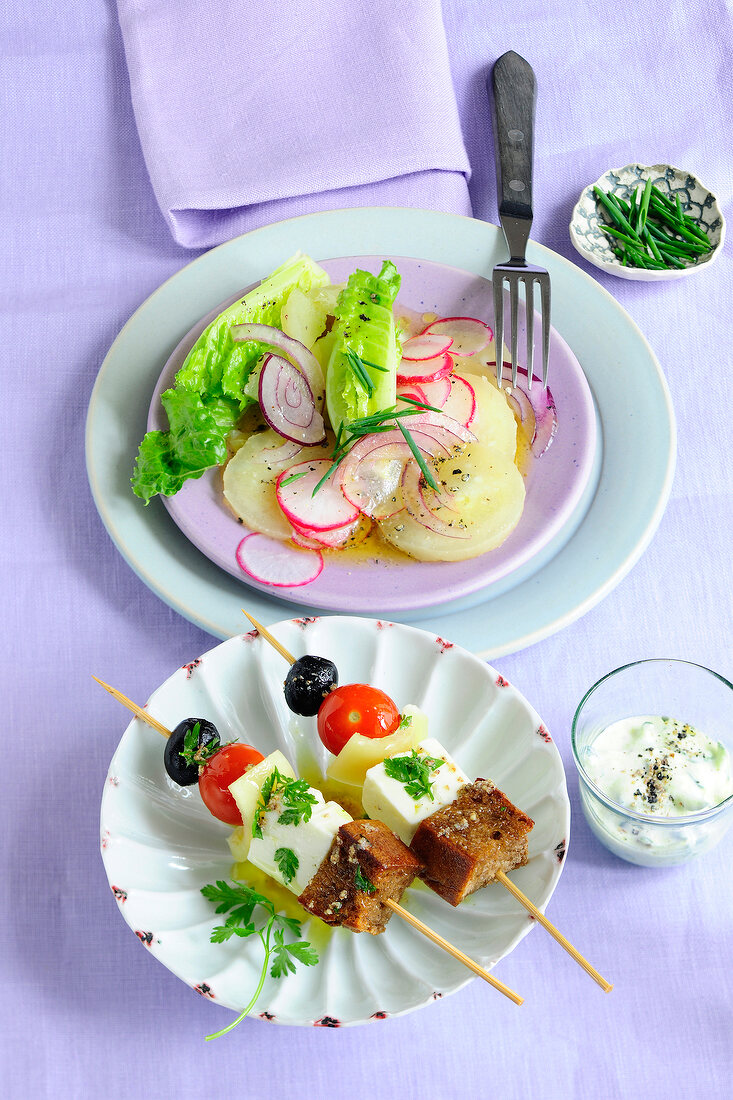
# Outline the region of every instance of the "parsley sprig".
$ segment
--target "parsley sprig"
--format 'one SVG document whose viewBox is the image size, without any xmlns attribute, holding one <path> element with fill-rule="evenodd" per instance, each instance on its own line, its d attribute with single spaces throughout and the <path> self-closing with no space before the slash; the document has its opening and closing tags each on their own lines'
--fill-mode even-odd
<svg viewBox="0 0 733 1100">
<path fill-rule="evenodd" d="M 446 762 L 439 758 L 433 758 L 414 749 L 409 756 L 399 756 L 388 758 L 384 761 L 385 772 L 387 776 L 403 784 L 407 793 L 416 801 L 425 796 L 434 801 L 433 786 L 430 777 Z"/>
<path fill-rule="evenodd" d="M 222 748 L 219 738 L 215 737 L 204 745 L 199 746 L 199 738 L 201 723 L 197 721 L 185 734 L 183 746 L 179 754 L 189 766 L 197 765 L 201 767 L 205 763 Z"/>
<path fill-rule="evenodd" d="M 306 780 L 290 779 L 280 773 L 275 767 L 263 784 L 256 808 L 252 829 L 253 837 L 262 838 L 261 818 L 269 807 L 271 801 L 277 796 L 281 804 L 282 811 L 278 817 L 278 822 L 284 824 L 297 825 L 302 821 L 309 822 L 312 812 L 312 807 L 318 802 Z"/>
<path fill-rule="evenodd" d="M 364 875 L 359 865 L 357 864 L 355 875 L 355 884 L 357 889 L 368 894 L 372 894 L 375 893 L 375 887 Z"/>
<path fill-rule="evenodd" d="M 293 850 L 285 847 L 280 847 L 274 853 L 274 858 L 282 875 L 286 885 L 292 881 L 299 867 L 299 859 Z"/>
<path fill-rule="evenodd" d="M 225 942 L 234 936 L 245 938 L 258 935 L 264 947 L 264 959 L 258 985 L 249 1003 L 239 1016 L 225 1028 L 206 1037 L 207 1041 L 222 1036 L 237 1026 L 253 1008 L 263 988 L 271 958 L 270 974 L 275 980 L 295 971 L 298 962 L 311 967 L 318 962 L 318 954 L 309 942 L 300 939 L 286 944 L 284 937 L 286 931 L 299 938 L 301 934 L 301 921 L 277 913 L 271 900 L 243 883 L 230 884 L 223 880 L 217 880 L 216 884 L 207 884 L 200 891 L 209 900 L 216 903 L 216 913 L 228 913 L 225 924 L 213 928 L 210 939 L 212 943 Z M 264 915 L 257 913 L 257 909 L 264 910 Z"/>
</svg>

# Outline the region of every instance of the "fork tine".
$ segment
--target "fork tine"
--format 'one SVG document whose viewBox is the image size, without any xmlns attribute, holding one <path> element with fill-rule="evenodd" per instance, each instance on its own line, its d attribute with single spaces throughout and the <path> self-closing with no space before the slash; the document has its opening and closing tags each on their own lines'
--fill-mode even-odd
<svg viewBox="0 0 733 1100">
<path fill-rule="evenodd" d="M 518 327 L 518 294 L 519 278 L 515 276 L 509 280 L 510 298 L 511 349 L 512 379 L 512 388 L 516 387 L 518 362 L 517 363 Z"/>
<path fill-rule="evenodd" d="M 500 389 L 502 385 L 504 327 L 503 315 L 504 311 L 503 300 L 503 278 L 498 271 L 494 274 L 493 281 L 494 315 L 495 323 L 495 345 L 497 385 Z"/>
<path fill-rule="evenodd" d="M 551 297 L 549 276 L 545 276 L 540 282 L 542 313 L 543 387 L 547 389 L 549 358 L 550 324 L 550 303 Z"/>
<path fill-rule="evenodd" d="M 534 306 L 533 302 L 534 294 L 534 281 L 531 275 L 524 278 L 525 288 L 525 310 L 527 351 L 526 366 L 528 378 L 528 388 L 531 389 L 533 378 L 534 327 Z"/>
</svg>

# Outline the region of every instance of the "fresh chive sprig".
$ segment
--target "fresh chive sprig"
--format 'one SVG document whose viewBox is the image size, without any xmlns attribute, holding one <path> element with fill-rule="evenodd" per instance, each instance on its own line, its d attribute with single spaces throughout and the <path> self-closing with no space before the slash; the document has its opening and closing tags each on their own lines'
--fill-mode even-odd
<svg viewBox="0 0 733 1100">
<path fill-rule="evenodd" d="M 624 266 L 633 266 L 653 270 L 684 269 L 714 248 L 705 231 L 683 211 L 678 194 L 673 197 L 664 194 L 649 178 L 632 192 L 627 201 L 611 191 L 605 193 L 598 185 L 594 185 L 593 191 L 599 205 L 610 223 L 601 226 L 602 232 L 612 239 L 609 243 Z"/>
</svg>

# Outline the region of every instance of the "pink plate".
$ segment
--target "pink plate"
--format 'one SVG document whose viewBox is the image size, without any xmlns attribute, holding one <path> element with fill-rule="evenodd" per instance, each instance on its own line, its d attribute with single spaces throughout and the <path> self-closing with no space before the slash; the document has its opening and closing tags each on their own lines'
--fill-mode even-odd
<svg viewBox="0 0 733 1100">
<path fill-rule="evenodd" d="M 550 343 L 550 382 L 558 413 L 558 432 L 548 452 L 530 466 L 526 479 L 526 503 L 520 523 L 501 547 L 480 557 L 459 563 L 400 562 L 377 556 L 361 559 L 326 552 L 322 572 L 307 586 L 274 588 L 258 582 L 241 570 L 236 552 L 248 530 L 233 515 L 221 494 L 221 470 L 208 470 L 201 479 L 187 482 L 177 495 L 163 500 L 173 520 L 190 541 L 213 562 L 248 585 L 283 599 L 330 611 L 375 614 L 417 611 L 441 605 L 459 610 L 507 590 L 546 564 L 574 534 L 592 500 L 600 467 L 600 444 L 592 395 L 579 363 L 560 335 L 553 328 Z M 343 282 L 357 265 L 377 272 L 384 258 L 393 259 L 403 279 L 398 303 L 422 313 L 480 318 L 493 327 L 491 282 L 462 270 L 427 261 L 381 256 L 341 258 L 321 261 L 334 282 Z M 243 295 L 240 290 L 194 326 L 174 350 L 161 375 L 153 395 L 148 422 L 150 431 L 168 427 L 159 396 L 171 383 L 200 332 L 225 306 Z M 525 348 L 525 317 L 520 303 L 519 348 Z M 539 316 L 535 316 L 537 346 L 540 334 Z"/>
</svg>

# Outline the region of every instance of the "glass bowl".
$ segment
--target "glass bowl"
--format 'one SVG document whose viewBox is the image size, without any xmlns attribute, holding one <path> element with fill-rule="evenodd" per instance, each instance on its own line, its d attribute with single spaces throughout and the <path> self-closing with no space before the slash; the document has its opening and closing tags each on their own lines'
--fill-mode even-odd
<svg viewBox="0 0 733 1100">
<path fill-rule="evenodd" d="M 624 860 L 643 866 L 669 866 L 682 863 L 711 849 L 721 840 L 732 820 L 733 794 L 711 807 L 680 816 L 664 816 L 635 811 L 613 800 L 589 775 L 587 768 L 591 746 L 602 731 L 621 719 L 643 716 L 667 716 L 690 725 L 712 740 L 719 740 L 733 756 L 733 685 L 720 675 L 698 664 L 675 659 L 651 659 L 628 664 L 609 673 L 591 687 L 580 702 L 573 719 L 571 745 L 579 779 L 581 805 L 588 824 L 598 839 L 612 852 Z"/>
</svg>

